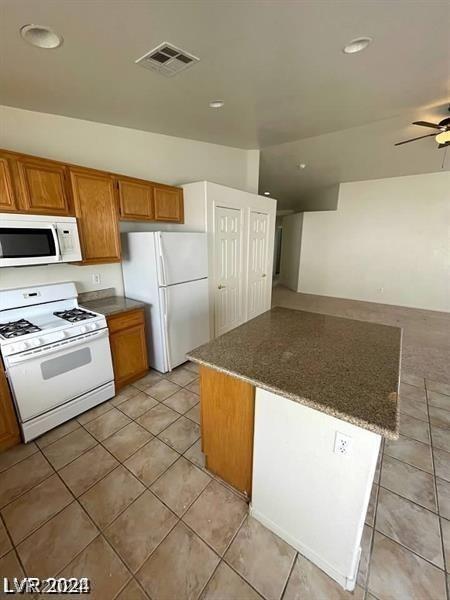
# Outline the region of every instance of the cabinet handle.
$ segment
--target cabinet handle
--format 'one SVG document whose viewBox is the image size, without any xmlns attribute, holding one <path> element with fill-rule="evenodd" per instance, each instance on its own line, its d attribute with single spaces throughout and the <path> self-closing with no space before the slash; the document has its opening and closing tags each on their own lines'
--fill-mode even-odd
<svg viewBox="0 0 450 600">
<path fill-rule="evenodd" d="M 224 289 L 226 286 L 222 284 L 219 284 L 218 287 L 219 290 Z"/>
<path fill-rule="evenodd" d="M 262 273 L 262 278 L 265 278 L 266 276 L 265 272 L 263 275 Z"/>
</svg>

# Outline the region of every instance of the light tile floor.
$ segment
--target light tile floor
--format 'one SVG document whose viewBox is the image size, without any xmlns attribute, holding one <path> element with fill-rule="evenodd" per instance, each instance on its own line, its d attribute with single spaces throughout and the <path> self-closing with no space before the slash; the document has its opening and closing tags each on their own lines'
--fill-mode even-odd
<svg viewBox="0 0 450 600">
<path fill-rule="evenodd" d="M 188 364 L 165 378 L 153 372 L 112 399 L 41 437 L 34 443 L 19 446 L 0 455 L 0 576 L 88 576 L 92 583 L 91 598 L 129 600 L 142 599 L 163 600 L 201 599 L 206 600 L 293 600 L 366 599 L 423 600 L 448 598 L 450 559 L 450 390 L 448 384 L 430 381 L 411 373 L 403 373 L 400 440 L 387 442 L 380 457 L 362 541 L 363 550 L 355 593 L 345 592 L 331 579 L 282 540 L 247 515 L 247 506 L 243 499 L 204 470 L 200 449 L 198 380 L 195 366 Z"/>
</svg>

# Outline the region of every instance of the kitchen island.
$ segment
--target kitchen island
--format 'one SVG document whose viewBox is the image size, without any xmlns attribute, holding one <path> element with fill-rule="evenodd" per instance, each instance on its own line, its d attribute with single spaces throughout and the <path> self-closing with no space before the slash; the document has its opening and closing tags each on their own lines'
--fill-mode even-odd
<svg viewBox="0 0 450 600">
<path fill-rule="evenodd" d="M 202 444 L 207 468 L 251 499 L 250 511 L 253 516 L 297 549 L 347 589 L 354 589 L 360 556 L 360 543 L 382 437 L 397 439 L 399 425 L 398 394 L 402 332 L 399 328 L 283 308 L 275 308 L 189 353 L 188 358 L 200 365 Z"/>
</svg>

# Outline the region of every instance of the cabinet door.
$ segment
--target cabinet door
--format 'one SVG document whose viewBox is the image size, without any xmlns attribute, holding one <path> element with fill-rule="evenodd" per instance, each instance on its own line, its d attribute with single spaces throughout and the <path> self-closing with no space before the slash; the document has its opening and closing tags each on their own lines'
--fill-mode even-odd
<svg viewBox="0 0 450 600">
<path fill-rule="evenodd" d="M 17 210 L 17 208 L 14 191 L 12 180 L 10 164 L 7 157 L 0 156 L 0 212 L 11 211 Z"/>
<path fill-rule="evenodd" d="M 270 257 L 270 265 L 268 252 L 269 246 L 269 214 L 251 210 L 249 217 L 248 255 L 247 290 L 247 319 L 251 319 L 257 316 L 263 312 L 270 309 L 271 291 L 271 273 L 272 257 Z"/>
<path fill-rule="evenodd" d="M 30 158 L 30 159 L 19 157 L 17 160 L 17 167 L 19 175 L 22 202 L 24 210 L 31 213 L 55 215 L 68 215 L 70 211 L 68 191 L 66 185 L 66 175 L 67 171 L 66 166 L 41 159 Z"/>
<path fill-rule="evenodd" d="M 148 371 L 147 352 L 144 324 L 135 326 L 112 333 L 110 339 L 115 379 L 116 390 L 144 375 Z"/>
<path fill-rule="evenodd" d="M 123 178 L 117 180 L 118 187 L 120 214 L 121 218 L 127 220 L 154 220 L 153 189 L 152 185 L 145 182 Z"/>
<path fill-rule="evenodd" d="M 120 262 L 120 240 L 117 205 L 114 190 L 113 180 L 111 176 L 99 172 L 79 169 L 70 169 L 70 176 L 76 216 L 78 220 L 79 232 L 82 249 L 83 263 L 88 264 L 115 262 Z"/>
<path fill-rule="evenodd" d="M 242 215 L 241 210 L 216 206 L 215 211 L 214 262 L 214 293 L 215 337 L 220 336 L 240 324 L 243 319 L 242 284 L 241 280 L 242 266 L 242 248 L 243 244 Z"/>
<path fill-rule="evenodd" d="M 165 221 L 183 223 L 184 221 L 184 213 L 183 190 L 179 188 L 174 188 L 154 185 L 155 220 L 160 221 Z"/>
<path fill-rule="evenodd" d="M 4 371 L 2 366 L 0 363 L 0 451 L 4 450 L 19 443 L 20 441 L 20 436 L 19 429 L 9 389 Z"/>
<path fill-rule="evenodd" d="M 250 498 L 252 486 L 252 469 L 254 425 L 255 386 L 236 378 L 206 367 L 200 367 L 200 376 L 201 430 L 202 447 L 205 457 L 207 469 L 216 474 L 222 479 L 245 494 Z"/>
</svg>

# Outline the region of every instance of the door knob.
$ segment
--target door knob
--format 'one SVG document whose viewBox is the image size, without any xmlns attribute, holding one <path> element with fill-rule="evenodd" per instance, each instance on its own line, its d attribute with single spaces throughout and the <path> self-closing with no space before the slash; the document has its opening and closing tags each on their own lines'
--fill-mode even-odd
<svg viewBox="0 0 450 600">
<path fill-rule="evenodd" d="M 219 284 L 218 287 L 219 291 L 221 289 L 224 289 L 226 286 L 222 284 Z"/>
</svg>

